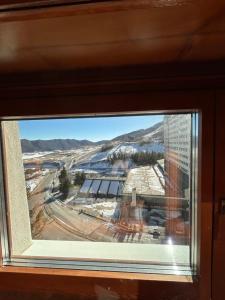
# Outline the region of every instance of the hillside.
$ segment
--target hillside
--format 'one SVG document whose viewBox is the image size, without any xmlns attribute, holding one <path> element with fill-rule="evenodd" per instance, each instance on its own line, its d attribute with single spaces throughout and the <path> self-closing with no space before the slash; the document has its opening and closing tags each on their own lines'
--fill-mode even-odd
<svg viewBox="0 0 225 300">
<path fill-rule="evenodd" d="M 79 148 L 85 146 L 90 146 L 94 144 L 96 144 L 95 143 L 85 140 L 67 139 L 63 139 L 43 140 L 30 140 L 22 139 L 21 141 L 22 151 L 23 153 L 40 152 L 44 151 L 65 150 L 69 150 Z"/>
</svg>

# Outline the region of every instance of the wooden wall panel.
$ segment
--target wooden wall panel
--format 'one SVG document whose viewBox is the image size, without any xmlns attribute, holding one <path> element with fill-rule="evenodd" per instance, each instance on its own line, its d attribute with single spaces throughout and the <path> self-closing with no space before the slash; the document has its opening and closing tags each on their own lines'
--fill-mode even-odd
<svg viewBox="0 0 225 300">
<path fill-rule="evenodd" d="M 84 4 L 70 5 L 31 9 L 24 9 L 0 12 L 0 39 L 1 43 L 0 54 L 0 73 L 7 73 L 41 71 L 61 71 L 85 68 L 97 68 L 101 67 L 168 63 L 225 60 L 225 55 L 223 50 L 225 46 L 224 38 L 225 26 L 224 18 L 225 4 L 224 0 L 211 1 L 197 0 L 172 0 L 168 1 L 162 0 L 129 0 L 115 1 L 92 2 Z"/>
</svg>

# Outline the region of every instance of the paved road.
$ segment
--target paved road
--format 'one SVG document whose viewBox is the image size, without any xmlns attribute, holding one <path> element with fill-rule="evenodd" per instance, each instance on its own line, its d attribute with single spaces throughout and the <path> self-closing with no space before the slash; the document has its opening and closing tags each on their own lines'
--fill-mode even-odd
<svg viewBox="0 0 225 300">
<path fill-rule="evenodd" d="M 75 235 L 73 231 L 69 231 L 69 230 L 64 228 L 61 224 L 59 224 L 53 220 L 52 221 L 47 223 L 42 230 L 36 237 L 37 239 L 50 240 L 60 240 L 79 241 L 84 241 L 87 240 L 81 237 L 82 236 Z"/>
<path fill-rule="evenodd" d="M 83 162 L 86 162 L 90 157 L 91 156 L 94 154 L 97 154 L 95 153 L 99 152 L 100 148 L 98 147 L 99 148 L 91 149 L 87 152 L 80 154 L 76 154 L 73 156 L 73 160 L 74 164 L 79 164 Z"/>
<path fill-rule="evenodd" d="M 42 209 L 46 212 L 49 212 L 50 203 L 49 205 L 47 200 L 51 199 L 51 194 L 52 183 L 57 173 L 56 171 L 46 175 L 42 180 L 38 186 L 33 192 L 28 202 L 29 206 L 29 210 L 32 210 L 32 214 L 31 223 L 36 222 L 36 218 L 38 214 Z M 43 228 L 42 227 L 42 232 L 38 234 L 38 238 L 45 239 L 50 239 L 71 240 L 87 240 L 80 235 L 76 235 L 74 231 L 69 230 L 69 226 L 63 226 L 63 222 L 56 222 L 53 216 L 54 212 L 51 211 L 51 213 L 47 213 L 49 220 L 42 220 L 45 224 Z M 57 214 L 60 215 L 60 212 Z M 48 221 L 52 220 L 52 222 Z M 35 228 L 34 231 L 35 233 Z"/>
<path fill-rule="evenodd" d="M 41 182 L 33 192 L 29 200 L 29 210 L 33 211 L 32 221 L 34 221 L 37 215 L 41 209 L 44 209 L 49 218 L 55 221 L 50 224 L 52 225 L 47 224 L 43 229 L 44 230 L 43 235 L 48 232 L 51 237 L 50 231 L 54 232 L 58 229 L 58 239 L 64 239 L 65 231 L 74 233 L 74 238 L 77 240 L 94 240 L 98 239 L 107 241 L 111 241 L 113 237 L 107 236 L 104 222 L 100 220 L 87 216 L 83 214 L 79 215 L 78 211 L 72 210 L 70 208 L 63 206 L 59 204 L 60 202 L 54 200 L 51 195 L 52 183 L 58 172 L 57 171 L 53 171 L 42 178 Z M 65 167 L 69 169 L 72 165 L 74 160 L 78 163 L 85 160 L 92 155 L 99 151 L 97 149 L 91 150 L 83 154 L 78 154 L 71 157 L 65 157 Z M 60 226 L 62 230 L 59 230 Z"/>
<path fill-rule="evenodd" d="M 56 175 L 56 171 L 52 171 L 52 172 L 44 176 L 40 183 L 39 184 L 32 193 L 28 201 L 29 209 L 30 210 L 32 210 L 42 205 L 44 205 L 43 204 L 49 196 L 51 191 L 49 190 L 51 189 L 53 180 Z"/>
<path fill-rule="evenodd" d="M 91 233 L 93 233 L 93 231 L 103 225 L 103 223 L 95 220 L 84 215 L 80 216 L 77 211 L 73 211 L 67 207 L 60 205 L 58 201 L 55 202 L 54 198 L 51 198 L 52 183 L 54 179 L 57 175 L 57 171 L 52 171 L 52 172 L 44 176 L 40 183 L 33 192 L 28 202 L 29 206 L 29 210 L 32 210 L 32 223 L 35 222 L 37 216 L 40 210 L 44 209 L 50 219 L 54 220 L 50 225 L 46 223 L 45 227 L 43 229 L 43 235 L 46 236 L 47 231 L 52 239 L 51 232 L 55 235 L 58 231 L 57 238 L 63 240 L 65 236 L 73 234 L 75 240 L 93 240 L 93 238 L 87 236 Z M 66 231 L 69 234 L 65 234 Z M 61 230 L 58 229 L 61 227 Z"/>
<path fill-rule="evenodd" d="M 79 214 L 79 212 L 61 204 L 57 200 L 56 202 L 52 202 L 47 205 L 45 205 L 45 209 L 48 215 L 51 217 L 59 224 L 61 223 L 62 227 L 67 228 L 73 230 L 75 234 L 76 234 L 80 237 L 82 237 L 87 240 L 91 240 L 93 241 L 97 240 L 106 241 L 113 241 L 112 235 L 108 233 L 105 222 L 99 219 L 92 217 L 90 217 L 84 214 Z"/>
</svg>

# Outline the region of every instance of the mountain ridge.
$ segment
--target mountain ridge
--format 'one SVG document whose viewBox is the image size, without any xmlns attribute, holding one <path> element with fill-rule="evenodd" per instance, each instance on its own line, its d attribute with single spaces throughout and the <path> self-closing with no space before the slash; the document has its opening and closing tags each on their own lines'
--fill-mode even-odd
<svg viewBox="0 0 225 300">
<path fill-rule="evenodd" d="M 63 150 L 70 150 L 75 149 L 86 146 L 99 145 L 121 141 L 121 142 L 148 141 L 152 141 L 152 138 L 154 138 L 154 133 L 156 130 L 156 137 L 159 138 L 159 141 L 162 140 L 162 129 L 160 132 L 160 128 L 162 127 L 163 122 L 159 122 L 146 129 L 142 129 L 130 132 L 116 137 L 110 140 L 102 140 L 97 142 L 93 142 L 88 140 L 66 139 L 60 139 L 40 140 L 42 139 L 35 140 L 21 139 L 21 147 L 23 153 L 28 153 L 48 151 Z M 152 137 L 144 137 L 150 134 Z"/>
</svg>

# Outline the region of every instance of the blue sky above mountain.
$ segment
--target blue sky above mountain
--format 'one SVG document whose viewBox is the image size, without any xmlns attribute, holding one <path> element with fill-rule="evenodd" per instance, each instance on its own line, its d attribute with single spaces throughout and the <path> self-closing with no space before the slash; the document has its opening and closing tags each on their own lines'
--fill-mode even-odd
<svg viewBox="0 0 225 300">
<path fill-rule="evenodd" d="M 163 115 L 138 115 L 140 116 L 95 117 L 74 118 L 58 119 L 26 120 L 19 121 L 21 139 L 35 140 L 39 139 L 43 140 L 58 139 L 68 139 L 87 140 L 95 142 L 102 140 L 110 140 L 120 135 L 137 130 L 146 129 L 163 120 Z"/>
</svg>

